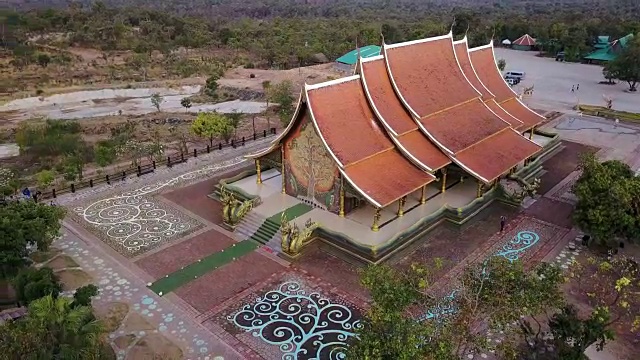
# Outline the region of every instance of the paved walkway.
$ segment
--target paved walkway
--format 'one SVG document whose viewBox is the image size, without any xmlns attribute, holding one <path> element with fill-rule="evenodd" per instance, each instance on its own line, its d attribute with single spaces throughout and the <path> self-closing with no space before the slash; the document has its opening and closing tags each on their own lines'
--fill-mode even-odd
<svg viewBox="0 0 640 360">
<path fill-rule="evenodd" d="M 120 327 L 110 334 L 110 338 L 114 343 L 117 338 L 132 335 L 138 340 L 149 334 L 160 334 L 175 342 L 183 351 L 184 359 L 214 360 L 243 359 L 238 353 L 191 319 L 173 304 L 157 295 L 147 288 L 143 281 L 124 266 L 98 248 L 81 240 L 80 236 L 84 237 L 81 231 L 65 223 L 65 229 L 62 237 L 54 242 L 54 246 L 61 249 L 64 253 L 72 257 L 82 268 L 86 272 L 92 276 L 94 284 L 99 287 L 100 293 L 95 299 L 97 306 L 107 306 L 114 303 L 122 303 L 127 305 L 131 311 L 141 316 L 151 327 L 145 324 L 138 328 L 130 328 L 126 331 Z M 134 342 L 130 347 L 117 353 L 119 359 L 125 359 L 128 351 L 133 347 Z"/>
<path fill-rule="evenodd" d="M 109 335 L 113 345 L 117 350 L 118 359 L 141 357 L 138 344 L 146 343 L 148 347 L 155 347 L 172 342 L 181 350 L 183 358 L 208 360 L 243 359 L 242 355 L 203 327 L 189 314 L 184 312 L 177 306 L 148 289 L 142 276 L 126 258 L 161 246 L 189 231 L 197 230 L 198 222 L 168 208 L 151 195 L 163 189 L 197 181 L 221 171 L 230 170 L 247 165 L 243 155 L 263 147 L 272 139 L 268 138 L 242 148 L 225 150 L 205 155 L 170 168 L 162 168 L 152 175 L 141 177 L 132 177 L 124 181 L 62 196 L 56 200 L 58 204 L 67 207 L 79 223 L 84 223 L 82 227 L 68 220 L 64 222 L 63 236 L 53 244 L 72 258 L 93 278 L 92 282 L 101 289 L 96 299 L 96 308 L 120 309 L 124 313 L 121 324 Z"/>
</svg>

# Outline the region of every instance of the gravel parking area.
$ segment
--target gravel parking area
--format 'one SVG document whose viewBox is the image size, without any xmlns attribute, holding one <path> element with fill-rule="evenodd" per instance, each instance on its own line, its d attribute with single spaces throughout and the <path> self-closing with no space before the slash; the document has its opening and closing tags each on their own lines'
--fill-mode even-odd
<svg viewBox="0 0 640 360">
<path fill-rule="evenodd" d="M 533 97 L 524 100 L 530 107 L 551 110 L 569 110 L 578 103 L 604 106 L 603 94 L 613 98 L 613 109 L 640 113 L 640 92 L 632 93 L 625 92 L 628 88 L 626 82 L 622 82 L 615 85 L 598 84 L 605 79 L 602 74 L 602 66 L 586 64 L 557 62 L 552 58 L 545 58 L 537 57 L 537 51 L 520 51 L 496 47 L 495 51 L 497 59 L 506 59 L 506 71 L 526 71 L 526 78 L 514 88 L 520 93 L 524 87 L 535 85 Z M 572 85 L 580 85 L 579 91 L 571 92 Z"/>
</svg>

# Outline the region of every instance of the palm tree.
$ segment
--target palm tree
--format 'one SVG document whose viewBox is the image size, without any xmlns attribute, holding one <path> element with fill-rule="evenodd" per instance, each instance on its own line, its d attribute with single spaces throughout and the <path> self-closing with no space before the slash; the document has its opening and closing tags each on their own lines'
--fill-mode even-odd
<svg viewBox="0 0 640 360">
<path fill-rule="evenodd" d="M 95 318 L 91 307 L 87 306 L 72 307 L 72 300 L 67 298 L 54 298 L 50 295 L 34 301 L 29 305 L 28 315 L 24 320 L 20 321 L 21 325 L 38 334 L 45 334 L 41 342 L 42 346 L 46 347 L 52 359 L 101 359 L 104 350 L 102 340 L 104 330 L 100 322 Z"/>
</svg>

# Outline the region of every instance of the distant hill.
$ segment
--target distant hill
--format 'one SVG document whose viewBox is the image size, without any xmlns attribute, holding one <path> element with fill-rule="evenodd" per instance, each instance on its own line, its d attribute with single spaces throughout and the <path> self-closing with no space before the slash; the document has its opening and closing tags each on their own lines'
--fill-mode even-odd
<svg viewBox="0 0 640 360">
<path fill-rule="evenodd" d="M 125 7 L 129 6 L 144 7 L 159 10 L 166 10 L 180 14 L 203 15 L 210 17 L 243 17 L 266 18 L 278 16 L 308 16 L 333 17 L 365 13 L 371 16 L 390 15 L 423 15 L 446 12 L 461 7 L 480 10 L 487 13 L 495 11 L 518 13 L 552 13 L 572 11 L 578 12 L 599 13 L 627 18 L 640 17 L 640 0 L 103 0 L 102 3 L 107 6 Z M 0 6 L 17 9 L 52 8 L 66 7 L 73 3 L 89 6 L 96 2 L 92 0 L 4 0 Z"/>
</svg>

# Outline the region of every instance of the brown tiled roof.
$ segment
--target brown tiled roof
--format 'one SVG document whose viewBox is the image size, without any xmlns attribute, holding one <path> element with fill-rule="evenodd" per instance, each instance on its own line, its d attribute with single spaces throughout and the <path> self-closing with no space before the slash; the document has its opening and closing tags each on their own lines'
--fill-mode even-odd
<svg viewBox="0 0 640 360">
<path fill-rule="evenodd" d="M 384 151 L 391 149 L 394 145 L 383 130 L 379 127 L 376 119 L 368 104 L 359 78 L 355 78 L 352 80 L 312 89 L 307 92 L 308 100 L 310 106 L 318 127 L 329 147 L 344 166 Z"/>
<path fill-rule="evenodd" d="M 518 96 L 504 80 L 497 67 L 495 61 L 492 48 L 490 46 L 479 49 L 473 49 L 470 53 L 471 60 L 481 81 L 495 96 L 496 101 L 500 103 L 516 96 Z"/>
<path fill-rule="evenodd" d="M 514 129 L 518 129 L 523 126 L 523 122 L 509 113 L 493 99 L 485 100 L 485 104 L 495 113 L 502 119 L 509 123 Z"/>
<path fill-rule="evenodd" d="M 444 167 L 452 162 L 439 148 L 438 148 L 418 129 L 401 135 L 398 140 L 402 146 L 410 155 L 415 157 L 419 162 L 426 165 L 434 171 Z"/>
<path fill-rule="evenodd" d="M 489 91 L 485 87 L 476 75 L 469 56 L 467 43 L 466 40 L 467 39 L 454 43 L 455 50 L 458 61 L 463 72 L 469 81 L 482 95 L 482 100 L 487 100 L 493 98 L 493 94 Z"/>
<path fill-rule="evenodd" d="M 420 131 L 417 124 L 401 103 L 394 91 L 387 73 L 386 65 L 383 58 L 363 62 L 361 74 L 370 103 L 379 115 L 379 120 L 387 125 L 390 130 L 389 135 L 395 137 L 400 144 L 409 155 L 432 170 L 438 170 L 451 162 L 447 156 Z"/>
<path fill-rule="evenodd" d="M 384 46 L 385 58 L 398 91 L 409 107 L 420 117 L 424 117 L 467 101 L 480 96 L 465 78 L 458 65 L 453 48 L 451 35 L 425 41 L 405 43 L 398 45 Z"/>
<path fill-rule="evenodd" d="M 513 98 L 501 103 L 500 102 L 500 106 L 515 117 L 517 117 L 524 124 L 520 127 L 524 131 L 536 126 L 545 120 L 545 118 L 528 108 L 515 98 Z"/>
<path fill-rule="evenodd" d="M 543 148 L 525 138 L 511 128 L 507 128 L 495 135 L 478 143 L 456 155 L 456 159 L 461 163 L 483 178 L 488 182 L 492 181 L 509 170 L 523 160 L 535 154 Z"/>
<path fill-rule="evenodd" d="M 341 170 L 356 189 L 376 206 L 385 206 L 427 184 L 435 180 L 434 176 L 418 168 L 400 153 L 381 128 L 368 103 L 359 76 L 355 76 L 341 81 L 310 86 L 307 90 L 307 104 L 311 110 L 312 118 L 329 150 L 342 163 Z"/>
<path fill-rule="evenodd" d="M 407 162 L 406 158 L 397 150 L 394 149 L 377 155 L 352 165 L 345 168 L 344 172 L 353 183 L 359 189 L 384 207 L 404 196 L 435 180 L 434 176 L 421 170 Z"/>
<path fill-rule="evenodd" d="M 485 47 L 473 49 L 469 53 L 473 65 L 480 80 L 495 96 L 495 100 L 510 114 L 524 124 L 517 129 L 523 131 L 527 130 L 545 120 L 545 118 L 529 109 L 523 104 L 514 98 L 518 96 L 504 80 L 496 65 L 492 46 L 485 46 Z M 509 119 L 504 120 L 509 121 Z"/>
<path fill-rule="evenodd" d="M 434 137 L 436 141 L 454 154 L 488 137 L 509 126 L 509 124 L 499 118 L 488 109 L 479 98 L 448 110 L 420 120 L 427 132 Z"/>
<path fill-rule="evenodd" d="M 387 73 L 386 65 L 383 59 L 381 58 L 377 60 L 362 62 L 362 75 L 366 83 L 366 87 L 373 104 L 384 120 L 398 135 L 419 128 L 415 122 L 399 100 L 395 93 Z"/>
</svg>

